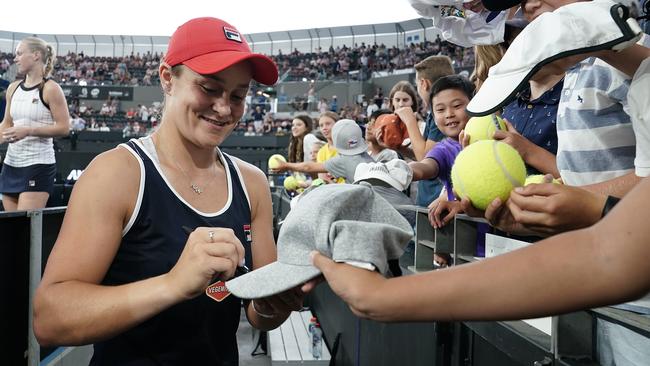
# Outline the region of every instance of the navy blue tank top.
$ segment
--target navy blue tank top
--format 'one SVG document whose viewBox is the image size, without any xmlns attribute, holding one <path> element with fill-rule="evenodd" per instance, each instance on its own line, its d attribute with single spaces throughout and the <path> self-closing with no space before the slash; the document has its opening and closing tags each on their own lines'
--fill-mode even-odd
<svg viewBox="0 0 650 366">
<path fill-rule="evenodd" d="M 250 227 L 251 219 L 250 206 L 239 170 L 228 156 L 217 151 L 226 172 L 229 198 L 224 207 L 218 213 L 202 213 L 187 204 L 166 181 L 155 156 L 155 149 L 150 138 L 131 140 L 125 145 L 140 161 L 143 172 L 138 201 L 132 217 L 127 226 L 119 249 L 103 281 L 103 285 L 120 285 L 168 273 L 176 263 L 185 245 L 188 235 L 181 226 L 231 228 L 245 247 L 247 266 L 251 267 Z M 236 334 L 240 318 L 241 300 L 232 294 L 219 303 L 203 294 L 193 299 L 177 304 L 129 330 L 108 340 L 95 344 L 91 365 L 238 365 L 238 354 Z"/>
</svg>

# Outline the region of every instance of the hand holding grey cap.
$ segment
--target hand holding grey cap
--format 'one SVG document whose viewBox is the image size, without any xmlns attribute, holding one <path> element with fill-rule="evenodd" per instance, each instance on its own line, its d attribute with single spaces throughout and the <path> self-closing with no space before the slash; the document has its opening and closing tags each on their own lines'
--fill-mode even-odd
<svg viewBox="0 0 650 366">
<path fill-rule="evenodd" d="M 608 0 L 596 0 L 585 2 L 579 2 L 563 6 L 552 12 L 542 14 L 529 24 L 515 39 L 499 63 L 490 68 L 488 77 L 467 107 L 468 114 L 476 117 L 493 113 L 515 98 L 517 94 L 528 85 L 528 80 L 544 66 L 552 62 L 569 56 L 604 50 L 621 50 L 634 44 L 641 37 L 642 32 L 636 20 L 628 17 L 627 8 Z"/>
<path fill-rule="evenodd" d="M 298 205 L 287 216 L 280 231 L 278 241 L 278 261 L 226 282 L 227 289 L 239 298 L 252 299 L 270 296 L 292 288 L 318 276 L 321 272 L 311 264 L 310 252 L 315 250 L 336 261 L 372 263 L 383 275 L 388 271 L 387 260 L 399 258 L 413 234 L 411 226 L 390 204 L 366 185 L 333 184 L 305 190 Z"/>
</svg>

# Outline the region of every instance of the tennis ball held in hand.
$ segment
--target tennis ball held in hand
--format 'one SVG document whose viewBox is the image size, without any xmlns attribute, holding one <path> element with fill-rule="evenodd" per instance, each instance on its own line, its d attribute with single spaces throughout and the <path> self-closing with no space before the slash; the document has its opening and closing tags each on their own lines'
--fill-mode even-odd
<svg viewBox="0 0 650 366">
<path fill-rule="evenodd" d="M 535 175 L 531 175 L 527 177 L 525 181 L 524 186 L 526 186 L 530 184 L 539 184 L 546 183 L 544 177 L 545 179 L 545 174 L 537 174 Z M 558 179 L 554 179 L 550 182 L 556 184 L 562 184 L 562 182 Z"/>
<path fill-rule="evenodd" d="M 484 211 L 497 196 L 503 203 L 508 199 L 512 189 L 523 185 L 526 178 L 526 169 L 523 160 L 516 150 L 506 143 L 493 140 L 482 140 L 467 147 L 457 156 L 451 172 L 452 182 L 454 191 L 459 198 L 468 198 L 473 206 Z"/>
<path fill-rule="evenodd" d="M 496 130 L 500 130 L 507 131 L 507 127 L 505 121 L 494 113 L 490 115 L 470 118 L 464 129 L 466 135 L 470 135 L 470 145 L 478 141 L 485 140 L 491 140 Z"/>
<path fill-rule="evenodd" d="M 288 191 L 292 191 L 296 190 L 299 186 L 298 180 L 294 177 L 293 176 L 289 176 L 284 179 L 284 183 L 283 184 L 286 190 Z"/>
<path fill-rule="evenodd" d="M 286 159 L 281 155 L 279 154 L 275 154 L 271 156 L 268 161 L 268 168 L 272 170 L 275 169 L 277 169 L 279 165 L 278 161 L 285 162 L 286 162 Z"/>
</svg>

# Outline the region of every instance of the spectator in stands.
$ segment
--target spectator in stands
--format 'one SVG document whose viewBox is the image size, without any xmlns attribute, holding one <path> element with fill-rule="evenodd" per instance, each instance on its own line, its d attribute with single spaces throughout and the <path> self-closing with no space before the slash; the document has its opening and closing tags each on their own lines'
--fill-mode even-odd
<svg viewBox="0 0 650 366">
<path fill-rule="evenodd" d="M 422 133 L 424 126 L 420 126 L 420 120 L 417 115 L 418 111 L 417 92 L 408 81 L 400 81 L 394 85 L 389 94 L 389 109 L 399 116 L 403 114 L 408 117 L 404 123 L 415 123 L 418 130 L 418 137 Z"/>
<path fill-rule="evenodd" d="M 329 108 L 327 99 L 323 97 L 324 98 L 321 98 L 318 104 L 318 112 L 321 114 L 327 111 L 328 109 Z"/>
<path fill-rule="evenodd" d="M 84 103 L 86 102 L 81 102 L 78 109 L 80 115 L 87 115 L 88 111 L 89 111 L 88 106 Z"/>
<path fill-rule="evenodd" d="M 310 154 L 313 143 L 318 140 L 316 136 L 311 133 L 313 126 L 313 121 L 308 115 L 299 115 L 294 118 L 292 122 L 291 133 L 291 138 L 289 147 L 288 158 L 288 162 L 299 162 L 310 161 Z"/>
<path fill-rule="evenodd" d="M 242 121 L 239 121 L 234 131 L 235 133 L 239 135 L 243 135 L 247 130 L 247 126 L 246 122 Z"/>
<path fill-rule="evenodd" d="M 86 127 L 86 121 L 78 115 L 74 114 L 72 119 L 71 121 L 72 129 L 76 131 L 83 131 Z"/>
<path fill-rule="evenodd" d="M 260 134 L 263 133 L 263 127 L 264 117 L 265 113 L 260 105 L 257 105 L 254 110 L 251 114 L 253 121 L 255 132 Z"/>
<path fill-rule="evenodd" d="M 263 125 L 263 134 L 270 134 L 273 132 L 274 126 L 274 121 L 270 121 L 266 120 L 265 121 Z"/>
<path fill-rule="evenodd" d="M 440 78 L 432 85 L 430 102 L 438 129 L 447 137 L 439 142 L 427 153 L 425 158 L 418 162 L 411 162 L 409 166 L 413 172 L 413 180 L 438 179 L 443 183 L 447 197 L 446 214 L 444 218 L 440 218 L 442 211 L 438 210 L 430 214 L 432 226 L 438 228 L 443 226 L 454 218 L 455 214 L 461 210 L 460 202 L 455 200 L 451 183 L 451 169 L 457 156 L 462 148 L 458 137 L 469 120 L 469 116 L 466 112 L 465 108 L 474 94 L 475 86 L 467 79 L 457 75 L 451 75 Z"/>
<path fill-rule="evenodd" d="M 255 129 L 253 125 L 248 125 L 245 132 L 244 131 L 244 136 L 255 136 L 257 135 L 255 131 Z"/>
<path fill-rule="evenodd" d="M 134 119 L 136 115 L 136 113 L 134 109 L 134 108 L 129 108 L 126 113 L 125 116 L 128 122 L 129 121 L 135 120 Z"/>
<path fill-rule="evenodd" d="M 399 159 L 399 156 L 397 152 L 379 144 L 376 137 L 376 133 L 374 127 L 375 122 L 378 117 L 384 114 L 391 114 L 392 112 L 387 109 L 381 109 L 376 111 L 371 115 L 370 115 L 368 123 L 366 124 L 365 139 L 368 145 L 368 153 L 376 162 L 386 162 L 395 159 Z"/>
<path fill-rule="evenodd" d="M 107 126 L 106 122 L 102 122 L 100 127 L 99 130 L 99 131 L 104 132 L 110 132 L 110 128 Z"/>
<path fill-rule="evenodd" d="M 59 237 L 50 257 L 34 303 L 34 329 L 41 345 L 96 343 L 91 364 L 197 364 L 226 365 L 237 364 L 236 330 L 240 320 L 241 300 L 222 292 L 219 303 L 204 294 L 214 279 L 227 280 L 235 275 L 237 267 L 245 264 L 257 268 L 274 261 L 276 256 L 271 224 L 271 203 L 266 176 L 253 166 L 221 152 L 217 147 L 225 140 L 243 115 L 244 99 L 251 79 L 270 85 L 277 80 L 277 67 L 265 56 L 251 53 L 244 37 L 232 26 L 214 18 L 198 18 L 185 23 L 172 35 L 167 53 L 159 71 L 166 102 L 161 125 L 151 136 L 129 142 L 96 158 L 76 184 Z M 250 323 L 260 329 L 272 329 L 285 321 L 291 311 L 302 309 L 303 290 L 296 288 L 274 296 L 245 302 L 244 310 Z M 218 281 L 212 288 L 218 292 L 224 285 Z M 188 235 L 184 226 L 193 231 Z"/>
<path fill-rule="evenodd" d="M 274 170 L 281 172 L 286 171 L 300 172 L 312 174 L 319 173 L 328 173 L 333 179 L 331 180 L 342 183 L 353 183 L 355 170 L 358 164 L 365 162 L 375 162 L 367 152 L 368 148 L 363 138 L 361 129 L 354 121 L 347 119 L 343 119 L 336 122 L 332 128 L 332 134 L 333 144 L 338 152 L 337 155 L 326 161 L 314 163 L 310 162 L 293 163 L 277 161 L 279 166 Z"/>
<path fill-rule="evenodd" d="M 105 101 L 102 105 L 102 106 L 100 109 L 99 114 L 103 116 L 107 116 L 110 115 L 111 111 L 109 104 L 106 102 Z"/>
<path fill-rule="evenodd" d="M 388 97 L 384 97 L 380 109 L 390 109 L 390 98 Z"/>
<path fill-rule="evenodd" d="M 317 160 L 321 163 L 324 162 L 337 155 L 337 152 L 333 144 L 332 135 L 331 136 L 332 129 L 335 123 L 339 120 L 339 116 L 333 112 L 329 111 L 320 115 L 318 121 L 320 131 L 324 137 L 327 141 L 327 144 L 319 151 Z"/>
<path fill-rule="evenodd" d="M 5 110 L 6 108 L 7 88 L 9 87 L 10 83 L 10 82 L 4 79 L 0 78 L 0 119 L 1 121 L 4 117 Z M 0 68 L 0 72 L 2 71 Z M 0 66 L 1 68 L 1 63 Z"/>
<path fill-rule="evenodd" d="M 91 117 L 89 127 L 89 129 L 93 131 L 97 131 L 99 130 L 99 126 L 95 118 L 96 117 Z"/>
<path fill-rule="evenodd" d="M 376 111 L 380 109 L 380 105 L 377 105 L 375 99 L 372 99 L 366 109 L 366 115 L 369 116 L 373 114 Z"/>
<path fill-rule="evenodd" d="M 11 83 L 7 91 L 7 103 L 6 112 L 0 126 L 0 143 L 9 143 L 7 152 L 0 175 L 0 191 L 4 208 L 8 211 L 36 209 L 45 207 L 49 197 L 53 190 L 56 171 L 56 164 L 53 146 L 53 137 L 69 135 L 70 118 L 65 97 L 61 88 L 57 83 L 49 79 L 53 66 L 55 53 L 51 46 L 41 39 L 34 37 L 27 37 L 18 44 L 15 60 L 19 74 L 26 75 L 24 79 Z"/>
<path fill-rule="evenodd" d="M 337 113 L 338 111 L 338 103 L 337 96 L 335 95 L 333 95 L 330 104 L 330 111 Z"/>
<path fill-rule="evenodd" d="M 504 43 L 497 45 L 480 45 L 474 46 L 475 50 L 475 67 L 469 79 L 475 84 L 477 90 L 481 88 L 482 83 L 487 79 L 489 69 L 500 61 L 506 51 Z"/>
<path fill-rule="evenodd" d="M 437 141 L 441 141 L 444 137 L 437 127 L 430 105 L 429 98 L 432 85 L 441 77 L 454 74 L 450 58 L 446 56 L 431 56 L 415 65 L 416 75 L 416 89 L 423 102 L 423 109 L 427 111 L 424 132 L 420 133 L 416 123 L 412 121 L 416 116 L 406 108 L 402 108 L 399 114 L 402 121 L 406 124 L 415 160 L 420 161 L 425 157 L 426 153 L 434 147 Z M 440 195 L 442 188 L 440 182 L 429 180 L 423 180 L 418 183 L 418 190 L 416 200 L 416 204 L 423 207 L 427 207 L 430 203 Z"/>
<path fill-rule="evenodd" d="M 316 139 L 318 140 L 314 141 L 311 147 L 310 153 L 310 157 L 309 161 L 312 162 L 316 163 L 317 161 L 317 157 L 319 150 L 327 143 L 324 141 Z"/>
<path fill-rule="evenodd" d="M 140 105 L 139 108 L 139 114 L 141 122 L 146 123 L 150 122 L 149 121 L 150 115 L 149 109 L 144 105 Z"/>
</svg>

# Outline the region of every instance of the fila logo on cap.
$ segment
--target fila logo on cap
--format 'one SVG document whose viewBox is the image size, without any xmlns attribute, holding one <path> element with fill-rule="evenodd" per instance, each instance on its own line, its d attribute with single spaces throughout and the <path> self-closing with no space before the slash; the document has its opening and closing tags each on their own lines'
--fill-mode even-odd
<svg viewBox="0 0 650 366">
<path fill-rule="evenodd" d="M 225 36 L 227 39 L 241 43 L 242 43 L 242 40 L 240 34 L 236 29 L 224 26 L 223 28 Z"/>
<path fill-rule="evenodd" d="M 348 140 L 348 146 L 349 148 L 353 148 L 357 146 L 358 142 L 359 143 L 357 139 L 353 138 L 352 138 Z"/>
</svg>

